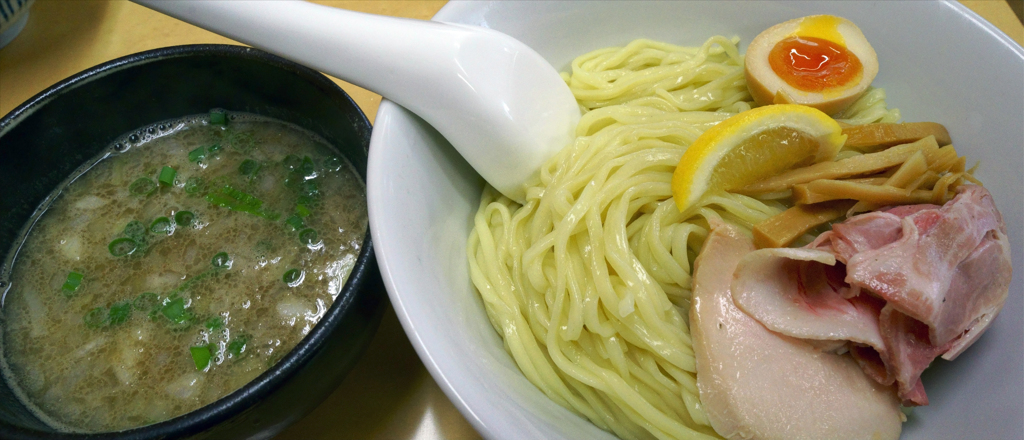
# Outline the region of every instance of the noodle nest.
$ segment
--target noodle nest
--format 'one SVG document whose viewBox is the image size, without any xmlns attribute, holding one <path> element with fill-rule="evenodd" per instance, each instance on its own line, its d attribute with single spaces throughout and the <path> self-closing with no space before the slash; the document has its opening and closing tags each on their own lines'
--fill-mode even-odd
<svg viewBox="0 0 1024 440">
<path fill-rule="evenodd" d="M 755 224 L 786 209 L 777 202 L 728 193 L 709 194 L 686 212 L 679 212 L 672 198 L 671 177 L 686 148 L 706 129 L 754 105 L 744 78 L 743 60 L 737 48 L 738 39 L 715 36 L 697 48 L 638 39 L 624 47 L 599 49 L 574 59 L 571 73 L 562 73 L 584 113 L 576 130 L 576 139 L 541 169 L 538 182 L 528 188 L 525 206 L 517 204 L 488 186 L 484 190 L 468 243 L 470 273 L 491 322 L 524 375 L 552 400 L 624 439 L 720 439 L 710 426 L 699 401 L 688 319 L 693 261 L 709 231 L 708 218 L 720 219 L 749 230 Z M 899 111 L 886 109 L 884 89 L 871 89 L 838 118 L 849 124 L 898 121 Z"/>
</svg>

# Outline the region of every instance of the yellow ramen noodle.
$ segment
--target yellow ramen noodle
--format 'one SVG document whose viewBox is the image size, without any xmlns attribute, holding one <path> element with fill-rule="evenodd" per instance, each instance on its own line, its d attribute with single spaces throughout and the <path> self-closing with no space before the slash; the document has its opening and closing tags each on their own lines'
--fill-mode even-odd
<svg viewBox="0 0 1024 440">
<path fill-rule="evenodd" d="M 671 197 L 671 177 L 685 149 L 707 128 L 752 105 L 735 39 L 714 36 L 700 47 L 685 47 L 639 39 L 622 48 L 606 48 L 583 55 L 572 62 L 572 72 L 563 75 L 585 112 L 577 128 L 575 141 L 540 170 L 540 182 L 529 188 L 527 202 L 522 207 L 488 187 L 484 191 L 468 245 L 472 281 L 482 297 L 489 319 L 525 376 L 554 401 L 625 439 L 706 439 L 719 437 L 709 425 L 699 400 L 688 323 L 692 263 L 708 232 L 707 218 L 716 217 L 747 228 L 782 211 L 783 206 L 735 194 L 711 197 L 681 214 Z M 886 108 L 883 90 L 877 88 L 867 93 L 841 116 L 847 124 L 898 120 L 899 114 Z"/>
</svg>

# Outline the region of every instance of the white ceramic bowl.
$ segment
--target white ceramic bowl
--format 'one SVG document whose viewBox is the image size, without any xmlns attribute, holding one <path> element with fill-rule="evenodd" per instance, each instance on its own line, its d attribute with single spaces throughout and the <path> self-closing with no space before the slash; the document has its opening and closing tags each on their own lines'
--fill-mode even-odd
<svg viewBox="0 0 1024 440">
<path fill-rule="evenodd" d="M 979 342 L 954 362 L 937 361 L 923 376 L 932 405 L 916 409 L 903 431 L 905 440 L 947 438 L 1004 439 L 1024 437 L 1024 311 L 1022 257 L 1024 229 L 1024 88 L 1024 50 L 997 29 L 957 3 L 925 2 L 800 2 L 628 3 L 485 2 L 448 4 L 434 19 L 478 25 L 508 33 L 534 48 L 560 70 L 566 70 L 575 55 L 642 37 L 695 46 L 714 34 L 739 35 L 744 45 L 766 27 L 795 17 L 824 13 L 843 16 L 859 24 L 879 55 L 880 73 L 873 84 L 887 89 L 889 105 L 902 110 L 905 121 L 939 121 L 947 126 L 960 153 L 982 164 L 978 175 L 991 191 L 1008 227 L 1015 273 L 1005 310 Z M 383 102 L 377 115 L 369 156 L 368 189 L 370 222 L 380 267 L 394 307 L 422 360 L 448 396 L 483 436 L 492 439 L 615 438 L 550 401 L 521 374 L 487 320 L 480 299 L 470 283 L 465 247 L 483 182 L 437 132 L 409 112 L 389 102 Z"/>
</svg>

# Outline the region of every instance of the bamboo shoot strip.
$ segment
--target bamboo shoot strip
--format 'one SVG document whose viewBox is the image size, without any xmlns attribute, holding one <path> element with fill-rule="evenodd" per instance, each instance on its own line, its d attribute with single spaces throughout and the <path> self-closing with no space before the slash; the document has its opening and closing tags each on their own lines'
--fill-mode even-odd
<svg viewBox="0 0 1024 440">
<path fill-rule="evenodd" d="M 920 152 L 916 152 L 891 176 L 882 184 L 884 185 L 904 189 L 910 191 L 909 186 L 918 180 L 929 171 L 927 162 L 924 155 Z M 875 210 L 882 206 L 864 201 L 859 201 L 846 213 L 849 215 L 856 213 Z"/>
<path fill-rule="evenodd" d="M 934 200 L 938 203 L 943 203 L 952 198 L 952 192 L 963 182 L 962 177 L 964 173 L 960 172 L 943 175 L 937 182 L 936 182 L 932 191 Z"/>
<path fill-rule="evenodd" d="M 911 190 L 931 188 L 939 180 L 940 176 L 939 174 L 933 171 L 929 170 L 922 175 L 918 179 L 906 186 L 906 189 Z"/>
<path fill-rule="evenodd" d="M 958 161 L 958 157 L 957 153 L 952 145 L 948 145 L 924 154 L 930 169 L 938 173 L 949 171 L 955 166 Z"/>
<path fill-rule="evenodd" d="M 774 248 L 787 246 L 800 236 L 817 226 L 841 217 L 855 202 L 843 200 L 844 201 L 834 201 L 811 205 L 798 205 L 788 209 L 755 225 L 753 229 L 754 243 L 759 248 Z"/>
<path fill-rule="evenodd" d="M 883 185 L 890 177 L 868 177 L 866 178 L 860 178 L 844 179 L 844 181 L 872 185 Z"/>
<path fill-rule="evenodd" d="M 842 133 L 848 136 L 843 148 L 853 149 L 866 152 L 874 152 L 893 146 L 917 141 L 929 136 L 934 136 L 938 145 L 943 146 L 952 143 L 950 135 L 943 125 L 933 122 L 917 122 L 915 123 L 877 123 L 844 127 Z"/>
<path fill-rule="evenodd" d="M 793 201 L 798 204 L 811 204 L 834 200 L 860 200 L 880 206 L 931 203 L 936 202 L 932 191 L 924 190 L 907 191 L 905 189 L 881 185 L 868 185 L 838 180 L 831 180 L 823 179 L 804 184 L 800 184 L 793 187 Z"/>
<path fill-rule="evenodd" d="M 736 191 L 741 194 L 752 195 L 781 191 L 789 189 L 794 185 L 822 179 L 839 179 L 876 173 L 883 170 L 900 165 L 916 152 L 920 151 L 928 157 L 929 152 L 939 149 L 934 137 L 930 136 L 917 142 L 896 146 L 879 152 L 856 156 L 834 162 L 823 162 L 789 171 L 763 180 Z"/>
</svg>

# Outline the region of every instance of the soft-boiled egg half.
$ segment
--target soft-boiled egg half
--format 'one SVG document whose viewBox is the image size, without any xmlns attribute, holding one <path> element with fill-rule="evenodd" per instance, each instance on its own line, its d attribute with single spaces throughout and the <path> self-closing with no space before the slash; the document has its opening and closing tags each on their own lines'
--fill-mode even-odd
<svg viewBox="0 0 1024 440">
<path fill-rule="evenodd" d="M 795 19 L 776 25 L 762 32 L 750 43 L 745 58 L 745 73 L 750 93 L 759 105 L 791 103 L 812 106 L 832 116 L 847 107 L 866 91 L 878 72 L 877 55 L 860 29 L 849 20 L 831 15 L 815 15 Z"/>
</svg>

